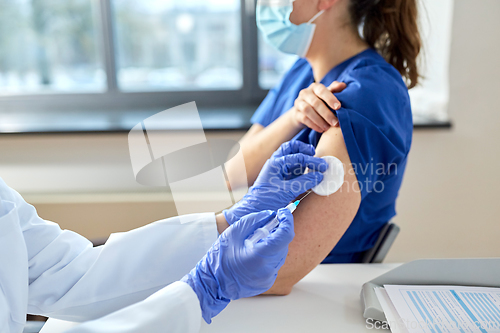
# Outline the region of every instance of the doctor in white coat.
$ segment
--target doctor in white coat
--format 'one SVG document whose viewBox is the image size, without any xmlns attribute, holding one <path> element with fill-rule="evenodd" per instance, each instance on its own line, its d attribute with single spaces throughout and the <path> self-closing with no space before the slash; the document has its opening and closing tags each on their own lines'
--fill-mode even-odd
<svg viewBox="0 0 500 333">
<path fill-rule="evenodd" d="M 104 246 L 95 247 L 85 238 L 71 231 L 61 230 L 57 224 L 41 219 L 34 208 L 0 179 L 0 333 L 21 333 L 28 313 L 84 323 L 67 331 L 73 333 L 198 332 L 201 316 L 209 323 L 231 300 L 258 295 L 271 287 L 286 257 L 289 242 L 293 239 L 293 216 L 286 208 L 274 213 L 299 195 L 322 181 L 322 173 L 329 167 L 323 159 L 313 157 L 314 147 L 298 142 L 284 144 L 266 164 L 254 185 L 240 202 L 216 217 L 215 213 L 197 214 L 170 218 L 124 233 L 112 234 Z M 244 239 L 276 216 L 281 221 L 277 230 L 251 248 L 244 247 Z M 319 171 L 295 176 L 306 168 Z M 230 225 L 219 237 L 221 230 Z"/>
</svg>

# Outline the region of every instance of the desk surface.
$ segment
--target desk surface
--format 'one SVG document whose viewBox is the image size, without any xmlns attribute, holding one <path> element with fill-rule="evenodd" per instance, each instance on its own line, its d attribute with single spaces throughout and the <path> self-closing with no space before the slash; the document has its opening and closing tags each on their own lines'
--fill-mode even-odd
<svg viewBox="0 0 500 333">
<path fill-rule="evenodd" d="M 352 333 L 374 331 L 367 328 L 365 320 L 362 316 L 360 297 L 361 288 L 364 283 L 398 266 L 397 264 L 358 264 L 336 265 L 321 265 L 316 268 L 294 287 L 291 294 L 283 297 L 269 296 L 260 296 L 231 302 L 227 308 L 218 316 L 214 318 L 211 326 L 202 321 L 201 332 L 206 333 L 212 332 L 216 333 L 277 332 L 283 333 L 304 332 L 347 332 Z M 59 333 L 70 327 L 67 323 L 50 320 L 42 332 L 53 333 Z"/>
<path fill-rule="evenodd" d="M 320 265 L 295 286 L 290 295 L 284 297 L 266 296 L 260 296 L 231 302 L 227 308 L 218 316 L 214 318 L 212 324 L 208 325 L 203 322 L 201 332 L 205 333 L 212 332 L 222 333 L 231 332 L 245 333 L 264 332 L 281 332 L 286 333 L 301 332 L 312 332 L 316 333 L 325 332 L 347 332 L 351 333 L 373 331 L 366 328 L 366 322 L 362 315 L 360 296 L 362 284 L 398 266 L 397 264 L 360 264 L 358 265 Z"/>
</svg>

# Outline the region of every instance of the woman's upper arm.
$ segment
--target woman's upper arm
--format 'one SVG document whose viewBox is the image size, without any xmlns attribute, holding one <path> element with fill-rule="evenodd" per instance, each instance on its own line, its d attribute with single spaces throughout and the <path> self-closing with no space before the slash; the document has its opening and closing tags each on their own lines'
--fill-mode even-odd
<svg viewBox="0 0 500 333">
<path fill-rule="evenodd" d="M 274 285 L 266 294 L 287 294 L 291 291 L 292 287 L 320 263 L 330 252 L 341 238 L 355 217 L 361 202 L 361 196 L 357 180 L 344 140 L 341 129 L 337 127 L 333 127 L 323 134 L 316 150 L 316 156 L 335 156 L 343 162 L 345 174 L 345 182 L 337 192 L 327 197 L 322 197 L 312 193 L 304 200 L 294 213 L 295 227 L 295 237 L 289 247 L 289 252 L 285 264 L 279 272 L 278 277 Z"/>
</svg>

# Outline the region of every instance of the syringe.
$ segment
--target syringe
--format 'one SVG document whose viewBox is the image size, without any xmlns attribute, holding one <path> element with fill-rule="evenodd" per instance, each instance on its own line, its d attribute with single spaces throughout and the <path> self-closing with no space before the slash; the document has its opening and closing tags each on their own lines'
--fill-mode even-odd
<svg viewBox="0 0 500 333">
<path fill-rule="evenodd" d="M 249 247 L 253 247 L 257 242 L 267 237 L 271 232 L 274 229 L 279 225 L 279 221 L 277 215 L 275 218 L 263 227 L 256 230 L 251 237 L 245 240 L 245 246 Z M 292 213 L 294 212 L 299 204 L 305 197 L 312 192 L 308 192 L 305 196 L 301 198 L 301 199 L 291 203 L 284 208 L 288 209 Z"/>
</svg>

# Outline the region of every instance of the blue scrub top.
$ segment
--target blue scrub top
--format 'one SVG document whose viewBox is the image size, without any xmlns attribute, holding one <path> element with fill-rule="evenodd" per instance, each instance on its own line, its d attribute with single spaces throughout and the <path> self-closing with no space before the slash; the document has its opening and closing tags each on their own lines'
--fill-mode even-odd
<svg viewBox="0 0 500 333">
<path fill-rule="evenodd" d="M 412 140 L 413 126 L 410 102 L 407 88 L 399 72 L 373 49 L 368 49 L 333 68 L 324 78 L 321 83 L 328 87 L 333 81 L 346 82 L 347 88 L 336 95 L 343 107 L 336 112 L 348 152 L 360 187 L 362 200 L 358 212 L 347 231 L 323 263 L 341 263 L 358 262 L 362 253 L 373 247 L 382 227 L 396 215 L 395 203 L 402 181 Z M 258 123 L 265 127 L 292 108 L 300 91 L 310 86 L 314 81 L 312 69 L 306 59 L 299 59 L 275 88 L 271 90 L 252 118 L 252 123 Z M 322 134 L 306 127 L 294 139 L 317 146 Z"/>
</svg>

